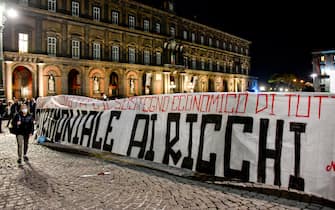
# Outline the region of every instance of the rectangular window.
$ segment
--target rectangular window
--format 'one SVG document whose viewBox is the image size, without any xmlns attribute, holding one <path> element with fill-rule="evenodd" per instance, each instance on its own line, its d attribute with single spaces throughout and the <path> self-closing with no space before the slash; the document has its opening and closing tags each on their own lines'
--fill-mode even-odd
<svg viewBox="0 0 335 210">
<path fill-rule="evenodd" d="M 72 1 L 72 16 L 79 17 L 79 6 L 80 6 L 79 2 L 76 1 Z"/>
<path fill-rule="evenodd" d="M 150 27 L 150 23 L 149 20 L 144 20 L 143 23 L 143 28 L 145 32 L 149 32 Z"/>
<path fill-rule="evenodd" d="M 183 31 L 183 39 L 186 40 L 187 40 L 187 34 L 188 36 L 187 31 Z"/>
<path fill-rule="evenodd" d="M 194 57 L 192 60 L 192 69 L 196 69 L 196 59 Z"/>
<path fill-rule="evenodd" d="M 129 28 L 134 29 L 135 27 L 135 17 L 131 15 L 129 15 L 129 21 L 128 19 L 129 23 L 127 24 L 129 24 Z"/>
<path fill-rule="evenodd" d="M 161 26 L 160 28 L 160 23 L 156 23 L 155 25 L 155 29 L 156 33 L 160 33 L 161 29 L 160 30 Z"/>
<path fill-rule="evenodd" d="M 23 33 L 19 33 L 19 52 L 22 53 L 27 53 L 28 51 L 28 34 Z"/>
<path fill-rule="evenodd" d="M 191 36 L 191 41 L 194 42 L 195 42 L 196 36 L 195 38 L 195 33 L 192 33 Z"/>
<path fill-rule="evenodd" d="M 19 3 L 25 6 L 28 6 L 28 0 L 23 0 L 19 1 Z"/>
<path fill-rule="evenodd" d="M 218 62 L 217 61 L 216 66 L 217 71 L 220 71 L 220 62 Z"/>
<path fill-rule="evenodd" d="M 223 49 L 226 49 L 226 42 L 223 42 Z"/>
<path fill-rule="evenodd" d="M 204 59 L 201 59 L 201 69 L 204 70 L 205 68 L 205 63 Z"/>
<path fill-rule="evenodd" d="M 72 58 L 80 58 L 80 41 L 74 40 L 72 40 Z"/>
<path fill-rule="evenodd" d="M 188 57 L 186 56 L 184 56 L 184 65 L 187 69 L 188 67 Z"/>
<path fill-rule="evenodd" d="M 114 61 L 118 62 L 119 60 L 119 53 L 120 55 L 119 50 L 119 46 L 112 46 L 112 61 Z"/>
<path fill-rule="evenodd" d="M 150 64 L 150 51 L 146 50 L 144 52 L 144 64 L 146 65 Z"/>
<path fill-rule="evenodd" d="M 100 21 L 100 8 L 99 7 L 95 7 L 94 5 L 93 10 L 93 20 L 98 21 Z"/>
<path fill-rule="evenodd" d="M 213 70 L 213 65 L 212 60 L 209 60 L 209 62 L 208 66 L 209 70 Z"/>
<path fill-rule="evenodd" d="M 161 61 L 161 52 L 156 52 L 156 63 L 157 65 L 161 65 L 162 64 Z"/>
<path fill-rule="evenodd" d="M 204 36 L 201 35 L 200 39 L 200 43 L 203 44 L 204 44 Z"/>
<path fill-rule="evenodd" d="M 134 64 L 135 62 L 135 49 L 133 48 L 129 48 L 129 63 L 130 63 Z"/>
<path fill-rule="evenodd" d="M 57 41 L 56 37 L 48 37 L 47 40 L 47 52 L 49 56 L 56 56 L 56 47 Z"/>
<path fill-rule="evenodd" d="M 115 11 L 112 11 L 112 24 L 114 24 L 118 25 L 119 23 L 119 12 Z"/>
<path fill-rule="evenodd" d="M 216 40 L 216 47 L 219 48 L 219 40 Z"/>
<path fill-rule="evenodd" d="M 321 56 L 320 60 L 321 62 L 325 62 L 325 56 Z"/>
<path fill-rule="evenodd" d="M 210 47 L 211 45 L 212 47 L 212 38 L 209 38 L 208 42 L 210 43 L 208 43 Z"/>
<path fill-rule="evenodd" d="M 175 31 L 175 27 L 171 26 L 170 29 L 170 35 L 174 37 L 176 33 Z"/>
<path fill-rule="evenodd" d="M 48 11 L 55 12 L 56 12 L 56 0 L 48 0 Z"/>
<path fill-rule="evenodd" d="M 100 43 L 94 42 L 93 45 L 93 59 L 96 60 L 100 60 L 101 54 L 101 47 Z"/>
</svg>

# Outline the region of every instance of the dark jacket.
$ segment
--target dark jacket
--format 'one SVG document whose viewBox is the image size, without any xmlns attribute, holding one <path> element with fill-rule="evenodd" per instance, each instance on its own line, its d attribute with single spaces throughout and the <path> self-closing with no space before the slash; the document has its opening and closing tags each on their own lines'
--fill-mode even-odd
<svg viewBox="0 0 335 210">
<path fill-rule="evenodd" d="M 16 135 L 26 135 L 33 134 L 34 130 L 33 118 L 31 114 L 28 113 L 26 116 L 23 116 L 22 112 L 19 112 L 19 113 L 15 115 L 12 123 L 14 131 Z M 19 125 L 18 126 L 18 121 L 21 121 L 21 124 Z"/>
<path fill-rule="evenodd" d="M 10 113 L 12 118 L 19 112 L 20 108 L 19 104 L 17 103 L 15 103 L 11 105 L 10 109 Z"/>
</svg>

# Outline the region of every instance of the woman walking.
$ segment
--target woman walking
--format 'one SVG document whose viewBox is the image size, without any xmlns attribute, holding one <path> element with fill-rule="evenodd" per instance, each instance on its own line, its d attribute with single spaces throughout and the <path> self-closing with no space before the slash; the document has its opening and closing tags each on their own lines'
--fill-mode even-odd
<svg viewBox="0 0 335 210">
<path fill-rule="evenodd" d="M 34 129 L 33 119 L 32 115 L 28 112 L 28 108 L 26 104 L 22 104 L 20 107 L 20 112 L 16 114 L 13 120 L 13 127 L 16 135 L 18 148 L 18 164 L 22 164 L 22 148 L 23 150 L 23 157 L 24 161 L 28 161 L 27 153 L 28 149 L 29 138 L 33 135 Z"/>
</svg>

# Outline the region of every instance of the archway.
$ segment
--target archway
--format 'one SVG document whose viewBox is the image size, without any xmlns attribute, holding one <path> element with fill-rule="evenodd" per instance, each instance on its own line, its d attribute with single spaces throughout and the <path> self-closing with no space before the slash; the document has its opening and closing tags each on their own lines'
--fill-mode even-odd
<svg viewBox="0 0 335 210">
<path fill-rule="evenodd" d="M 117 97 L 118 95 L 119 97 L 119 82 L 118 75 L 114 72 L 113 71 L 110 75 L 109 86 L 109 96 L 111 96 L 113 98 Z"/>
<path fill-rule="evenodd" d="M 23 66 L 19 66 L 14 69 L 12 79 L 12 85 L 13 97 L 17 98 L 18 99 L 29 98 L 33 97 L 33 81 L 32 74 L 30 71 L 30 70 Z"/>
<path fill-rule="evenodd" d="M 68 93 L 71 95 L 79 95 L 80 93 L 80 87 L 81 89 L 80 82 L 80 74 L 78 70 L 73 69 L 69 72 L 68 79 Z"/>
</svg>

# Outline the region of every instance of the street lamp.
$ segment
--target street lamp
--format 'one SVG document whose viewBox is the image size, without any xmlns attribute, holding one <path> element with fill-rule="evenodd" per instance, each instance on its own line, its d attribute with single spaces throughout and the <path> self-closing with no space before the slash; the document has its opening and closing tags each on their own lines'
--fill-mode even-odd
<svg viewBox="0 0 335 210">
<path fill-rule="evenodd" d="M 1 0 L 0 5 L 0 99 L 1 99 L 5 97 L 4 85 L 3 70 L 3 62 L 4 58 L 3 53 L 3 31 L 5 22 L 8 17 L 10 18 L 14 18 L 18 16 L 17 11 L 11 8 L 7 10 L 5 2 Z"/>
</svg>

